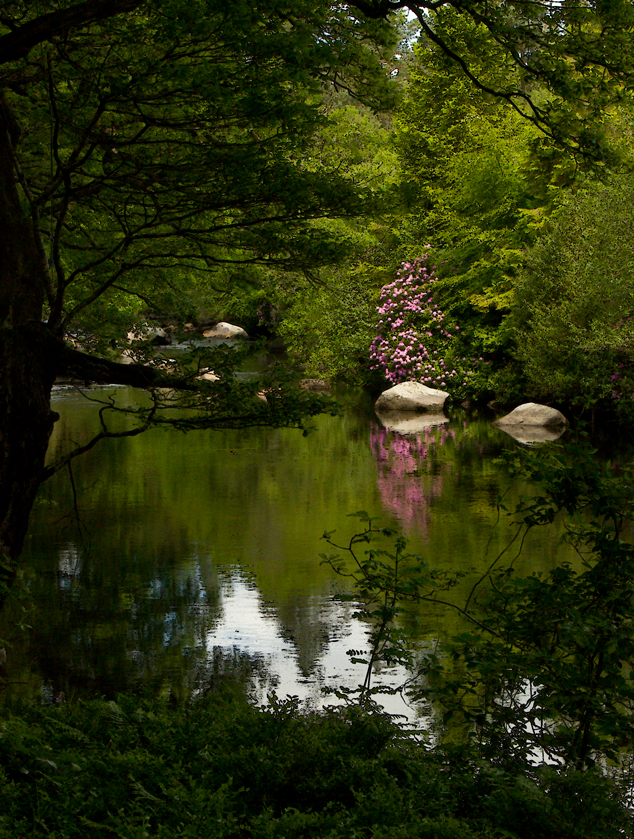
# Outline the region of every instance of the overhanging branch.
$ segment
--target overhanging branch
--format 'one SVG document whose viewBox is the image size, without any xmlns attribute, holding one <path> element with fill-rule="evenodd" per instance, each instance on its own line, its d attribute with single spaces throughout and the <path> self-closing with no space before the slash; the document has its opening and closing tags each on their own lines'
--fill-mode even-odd
<svg viewBox="0 0 634 839">
<path fill-rule="evenodd" d="M 168 375 L 162 370 L 141 364 L 125 364 L 94 356 L 65 346 L 59 356 L 58 375 L 97 384 L 125 385 L 144 389 L 156 387 L 195 391 L 200 389 L 200 384 L 188 377 Z"/>
<path fill-rule="evenodd" d="M 47 41 L 90 23 L 133 11 L 142 4 L 143 0 L 87 0 L 68 8 L 40 16 L 17 28 L 0 38 L 0 64 L 25 58 L 33 47 L 40 43 Z"/>
<path fill-rule="evenodd" d="M 119 432 L 112 432 L 107 429 L 103 415 L 106 406 L 100 410 L 100 418 L 102 427 L 102 431 L 97 434 L 86 444 L 78 446 L 66 455 L 45 468 L 42 473 L 41 482 L 44 482 L 67 466 L 69 467 L 73 459 L 89 451 L 97 445 L 101 440 L 136 436 L 144 432 L 151 427 L 157 408 L 156 400 L 154 405 L 147 415 L 145 421 L 140 425 L 135 428 Z"/>
</svg>

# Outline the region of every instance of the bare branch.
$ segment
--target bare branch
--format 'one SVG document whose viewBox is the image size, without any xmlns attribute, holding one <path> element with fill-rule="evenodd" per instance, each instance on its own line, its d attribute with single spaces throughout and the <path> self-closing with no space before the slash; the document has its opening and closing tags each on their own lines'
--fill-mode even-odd
<svg viewBox="0 0 634 839">
<path fill-rule="evenodd" d="M 103 430 L 96 435 L 86 444 L 78 446 L 69 453 L 44 469 L 41 478 L 42 483 L 64 468 L 68 466 L 72 481 L 72 475 L 71 466 L 72 460 L 89 451 L 97 445 L 101 440 L 106 439 L 120 438 L 137 436 L 151 427 L 158 406 L 155 400 L 154 406 L 147 415 L 145 421 L 140 425 L 133 429 L 120 432 L 112 432 L 107 429 L 103 416 L 104 407 L 100 411 L 100 418 Z"/>
</svg>

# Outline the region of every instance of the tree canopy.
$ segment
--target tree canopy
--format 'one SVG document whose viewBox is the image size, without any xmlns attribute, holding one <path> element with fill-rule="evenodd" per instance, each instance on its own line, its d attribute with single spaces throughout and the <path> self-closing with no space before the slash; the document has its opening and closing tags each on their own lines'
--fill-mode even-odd
<svg viewBox="0 0 634 839">
<path fill-rule="evenodd" d="M 574 151 L 582 150 L 599 161 L 607 157 L 600 127 L 607 107 L 630 96 L 634 66 L 630 45 L 634 21 L 634 8 L 628 0 L 590 2 L 575 0 L 557 3 L 546 0 L 522 0 L 495 2 L 484 0 L 461 0 L 414 2 L 407 0 L 362 0 L 354 5 L 373 17 L 384 17 L 398 9 L 407 9 L 418 19 L 424 36 L 454 62 L 478 90 L 507 102 L 554 141 Z M 478 60 L 483 46 L 481 33 L 465 42 L 455 41 L 438 31 L 437 21 L 450 8 L 486 34 L 486 50 L 492 57 L 499 72 L 496 79 L 487 78 Z"/>
<path fill-rule="evenodd" d="M 4 125 L 11 139 L 6 151 L 7 178 L 19 181 L 19 191 L 2 202 L 7 230 L 26 223 L 31 241 L 28 274 L 38 276 L 32 303 L 44 306 L 49 327 L 63 332 L 73 320 L 96 324 L 124 309 L 131 295 L 157 308 L 186 306 L 188 297 L 222 287 L 247 265 L 265 263 L 287 269 L 311 270 L 338 260 L 348 244 L 330 228 L 314 225 L 314 219 L 351 217 L 371 210 L 378 186 L 358 183 L 332 159 L 315 160 L 308 150 L 315 131 L 325 121 L 321 105 L 325 89 L 345 89 L 370 107 L 385 107 L 394 102 L 394 88 L 387 71 L 398 38 L 388 20 L 399 10 L 417 18 L 424 40 L 422 50 L 432 47 L 477 91 L 507 103 L 555 143 L 603 164 L 611 157 L 602 132 L 605 108 L 631 96 L 632 60 L 629 44 L 634 19 L 630 3 L 542 2 L 359 2 L 331 6 L 292 0 L 226 4 L 202 0 L 184 6 L 180 0 L 58 3 L 55 10 L 41 16 L 24 0 L 10 0 L 0 19 L 0 82 Z M 6 259 L 26 266 L 24 237 L 17 229 Z M 3 283 L 7 306 L 12 295 L 10 282 Z M 452 12 L 459 25 L 445 25 Z"/>
<path fill-rule="evenodd" d="M 631 176 L 563 203 L 527 261 L 523 254 L 551 201 L 553 181 L 631 165 L 630 124 L 614 144 L 612 116 L 630 112 L 634 72 L 634 3 L 623 0 L 352 0 L 346 4 L 298 0 L 54 0 L 45 11 L 31 0 L 5 0 L 0 11 L 0 479 L 0 604 L 15 574 L 32 507 L 42 481 L 104 438 L 136 434 L 162 422 L 181 429 L 300 424 L 324 406 L 310 394 L 299 394 L 274 370 L 265 384 L 236 380 L 231 357 L 198 355 L 183 363 L 142 353 L 123 364 L 121 339 L 139 310 L 175 313 L 180 320 L 241 284 L 267 284 L 295 316 L 281 333 L 317 360 L 346 369 L 330 349 L 314 345 L 342 330 L 326 299 L 324 277 L 356 321 L 346 338 L 348 358 L 364 352 L 373 300 L 399 249 L 412 260 L 380 300 L 385 314 L 395 314 L 389 289 L 417 314 L 393 347 L 392 373 L 470 387 L 458 359 L 474 370 L 480 355 L 508 354 L 508 334 L 502 331 L 512 291 L 524 305 L 525 374 L 546 393 L 578 390 L 580 374 L 592 387 L 576 398 L 591 405 L 600 385 L 605 399 L 629 396 L 632 336 L 632 250 L 626 217 L 632 202 Z M 622 678 L 631 656 L 631 545 L 618 541 L 630 506 L 611 503 L 612 487 L 586 472 L 588 494 L 571 496 L 566 487 L 579 484 L 579 470 L 555 462 L 550 479 L 566 491 L 517 509 L 527 527 L 550 520 L 562 509 L 585 513 L 596 500 L 603 522 L 578 531 L 573 546 L 594 551 L 580 576 L 564 564 L 545 581 L 536 576 L 516 584 L 512 567 L 486 572 L 496 594 L 477 603 L 479 624 L 496 642 L 459 638 L 451 662 L 469 656 L 470 669 L 436 691 L 447 711 L 474 720 L 490 746 L 504 745 L 493 767 L 533 778 L 533 746 L 527 727 L 558 717 L 566 730 L 548 725 L 545 742 L 553 758 L 581 767 L 601 752 L 612 757 L 631 736 L 631 685 Z M 57 414 L 51 408 L 51 386 L 61 374 L 89 382 L 129 384 L 149 390 L 148 405 L 135 412 L 136 426 L 109 424 L 114 405 L 103 403 L 96 435 L 54 465 L 44 459 Z M 375 643 L 387 660 L 400 652 L 389 627 L 400 599 L 424 599 L 411 584 L 399 590 L 379 551 L 362 567 L 362 592 L 388 594 Z M 443 267 L 433 294 L 423 288 L 422 253 L 429 236 L 440 253 L 464 263 L 452 278 Z M 398 78 L 399 54 L 413 45 L 393 24 L 410 18 L 421 28 L 406 94 Z M 400 156 L 402 196 L 410 216 L 392 227 L 397 147 Z M 393 112 L 400 97 L 396 147 L 390 147 L 378 112 Z M 476 693 L 489 677 L 493 700 L 461 705 L 455 698 Z M 344 283 L 335 267 L 359 250 L 363 252 Z M 554 831 L 579 811 L 576 786 Z M 427 657 L 429 682 L 446 666 L 440 657 Z M 627 822 L 620 805 L 610 809 L 613 833 Z M 541 686 L 540 704 L 523 699 L 528 684 Z M 557 630 L 541 634 L 545 603 Z M 515 802 L 499 824 L 516 830 Z M 468 320 L 467 326 L 443 324 L 445 303 L 449 316 Z M 458 772 L 457 802 L 465 802 L 461 783 L 473 770 Z M 537 788 L 518 785 L 521 806 Z M 141 797 L 156 804 L 165 790 L 155 789 Z M 491 785 L 496 795 L 506 777 L 498 772 Z M 434 350 L 434 365 L 414 352 Z M 409 799 L 394 792 L 395 812 Z M 9 802 L 21 820 L 23 800 Z M 507 724 L 513 703 L 515 731 Z M 203 377 L 212 365 L 218 380 Z M 591 381 L 597 371 L 611 382 Z M 617 630 L 625 653 L 614 647 Z"/>
<path fill-rule="evenodd" d="M 337 236 L 313 223 L 316 219 L 354 216 L 373 198 L 373 189 L 356 183 L 331 160 L 322 165 L 306 154 L 313 132 L 322 124 L 321 91 L 329 85 L 347 88 L 373 106 L 390 102 L 390 81 L 381 64 L 396 39 L 386 23 L 352 15 L 346 7 L 295 3 L 168 2 L 60 4 L 54 12 L 40 16 L 28 2 L 5 3 L 2 16 L 0 169 L 0 225 L 7 233 L 0 247 L 1 418 L 4 455 L 0 463 L 2 550 L 11 558 L 18 554 L 35 490 L 44 477 L 43 458 L 55 414 L 49 410 L 50 388 L 56 376 L 69 373 L 86 380 L 184 389 L 201 397 L 184 405 L 213 426 L 232 416 L 239 423 L 296 424 L 302 412 L 280 403 L 278 388 L 265 404 L 246 399 L 245 387 L 227 377 L 218 386 L 165 372 L 164 366 L 124 365 L 106 357 L 106 340 L 114 335 L 109 323 L 118 318 L 123 329 L 129 300 L 140 299 L 150 308 L 183 311 L 202 292 L 207 293 L 254 263 L 300 268 L 332 262 L 342 248 Z M 74 323 L 94 335 L 93 353 L 76 351 L 62 340 Z M 160 417 L 154 408 L 142 418 L 142 427 Z"/>
<path fill-rule="evenodd" d="M 388 94 L 388 81 L 380 71 L 380 50 L 390 45 L 388 28 L 363 25 L 341 10 L 316 9 L 300 3 L 223 4 L 203 2 L 190 4 L 148 3 L 125 15 L 117 15 L 34 47 L 7 91 L 7 102 L 18 115 L 22 136 L 13 159 L 23 193 L 28 202 L 39 249 L 46 254 L 42 278 L 51 329 L 64 328 L 104 296 L 137 295 L 158 305 L 173 301 L 175 288 L 207 274 L 210 280 L 262 260 L 284 267 L 314 267 L 336 258 L 341 243 L 310 222 L 317 218 L 355 215 L 370 196 L 334 165 L 307 166 L 304 159 L 313 132 L 320 123 L 320 89 L 326 84 L 355 85 L 358 95 L 375 104 Z M 367 49 L 362 39 L 380 34 L 375 50 Z"/>
</svg>

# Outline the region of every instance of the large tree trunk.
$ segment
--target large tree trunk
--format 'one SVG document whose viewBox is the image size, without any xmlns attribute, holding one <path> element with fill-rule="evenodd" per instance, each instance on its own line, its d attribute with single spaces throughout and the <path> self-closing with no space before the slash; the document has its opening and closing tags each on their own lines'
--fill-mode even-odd
<svg viewBox="0 0 634 839">
<path fill-rule="evenodd" d="M 0 605 L 6 592 L 6 585 L 11 583 L 15 575 L 27 528 L 30 513 L 42 476 L 45 456 L 52 427 L 57 415 L 50 410 L 50 395 L 54 374 L 54 342 L 41 327 L 22 326 L 15 328 L 0 327 L 0 559 L 2 566 L 0 574 Z"/>
<path fill-rule="evenodd" d="M 19 132 L 4 97 L 0 95 L 0 248 L 0 604 L 4 598 L 7 585 L 13 580 L 25 537 L 29 516 L 41 478 L 47 445 L 56 415 L 50 410 L 50 396 L 60 344 L 42 323 L 46 267 L 37 246 L 28 204 L 20 199 L 13 163 L 13 151 L 18 140 Z"/>
</svg>

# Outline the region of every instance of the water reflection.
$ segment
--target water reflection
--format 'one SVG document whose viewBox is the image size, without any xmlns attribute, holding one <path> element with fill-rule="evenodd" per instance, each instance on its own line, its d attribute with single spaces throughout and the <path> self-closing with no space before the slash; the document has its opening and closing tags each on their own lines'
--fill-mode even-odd
<svg viewBox="0 0 634 839">
<path fill-rule="evenodd" d="M 377 412 L 377 416 L 384 428 L 405 436 L 426 433 L 429 429 L 449 422 L 449 418 L 441 414 L 413 414 L 407 411 L 391 411 L 387 412 Z"/>
<path fill-rule="evenodd" d="M 443 445 L 449 436 L 455 439 L 455 430 L 435 425 L 423 425 L 416 435 L 403 436 L 373 422 L 370 429 L 370 445 L 377 462 L 377 482 L 384 508 L 390 511 L 400 522 L 405 532 L 409 534 L 413 531 L 422 536 L 428 536 L 432 498 L 439 498 L 443 492 L 446 463 L 434 470 L 435 461 L 431 456 L 439 446 Z"/>
<path fill-rule="evenodd" d="M 207 649 L 213 654 L 223 650 L 232 650 L 260 665 L 251 689 L 254 698 L 261 703 L 265 702 L 269 691 L 274 690 L 280 695 L 293 695 L 299 697 L 306 707 L 316 709 L 340 701 L 335 697 L 324 694 L 323 689 L 332 687 L 354 689 L 363 681 L 365 670 L 364 665 L 351 663 L 346 650 L 366 647 L 366 633 L 362 624 L 351 619 L 351 605 L 329 597 L 313 597 L 307 605 L 312 614 L 312 622 L 325 628 L 327 634 L 321 641 L 319 653 L 309 666 L 302 666 L 300 645 L 290 632 L 285 632 L 275 614 L 275 606 L 264 603 L 254 581 L 245 577 L 240 567 L 225 570 L 221 587 L 222 616 L 206 638 Z M 408 676 L 402 668 L 386 668 L 376 674 L 373 684 L 377 686 L 391 686 L 404 683 Z M 417 715 L 397 696 L 383 696 L 382 703 L 390 713 L 412 716 Z"/>
<path fill-rule="evenodd" d="M 562 437 L 567 428 L 561 427 L 556 429 L 536 426 L 523 426 L 519 425 L 511 426 L 499 426 L 500 430 L 512 437 L 515 441 L 528 445 L 555 441 Z"/>
<path fill-rule="evenodd" d="M 57 567 L 49 577 L 37 578 L 27 575 L 23 578 L 32 600 L 32 610 L 38 614 L 27 647 L 36 650 L 40 677 L 55 690 L 70 694 L 77 690 L 113 697 L 120 691 L 135 690 L 158 692 L 170 686 L 179 691 L 186 691 L 187 673 L 193 663 L 199 667 L 206 657 L 205 632 L 219 609 L 217 590 L 208 587 L 199 563 L 193 562 L 186 572 L 159 565 L 151 570 L 144 563 L 124 565 L 77 544 L 66 543 L 57 552 Z M 185 669 L 181 663 L 184 659 L 190 663 Z M 18 638 L 18 650 L 25 640 Z"/>
</svg>

